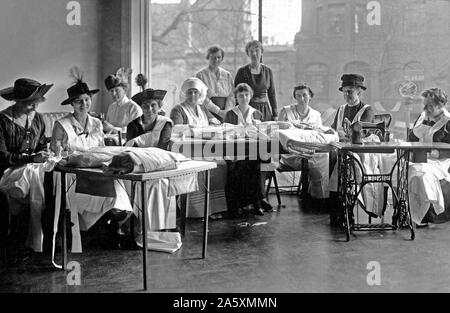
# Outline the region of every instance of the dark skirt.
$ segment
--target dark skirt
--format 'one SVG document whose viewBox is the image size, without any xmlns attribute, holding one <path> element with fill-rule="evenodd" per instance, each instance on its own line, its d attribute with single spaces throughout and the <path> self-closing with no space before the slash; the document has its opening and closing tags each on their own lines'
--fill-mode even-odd
<svg viewBox="0 0 450 313">
<path fill-rule="evenodd" d="M 258 110 L 262 113 L 263 119 L 262 117 L 262 122 L 269 121 L 273 121 L 273 116 L 271 112 L 270 105 L 268 102 L 254 102 L 252 101 L 248 104 L 252 107 Z"/>
<path fill-rule="evenodd" d="M 227 161 L 227 175 L 225 188 L 225 192 L 227 207 L 229 211 L 235 211 L 239 208 L 245 207 L 245 206 L 256 203 L 264 198 L 261 186 L 261 180 L 260 161 Z"/>
<path fill-rule="evenodd" d="M 438 224 L 442 223 L 447 222 L 450 220 L 450 183 L 444 180 L 441 180 L 440 183 L 444 200 L 444 205 L 445 209 L 443 213 L 437 214 L 434 212 L 434 208 L 430 204 L 430 208 L 422 221 L 423 223 L 428 222 Z"/>
</svg>

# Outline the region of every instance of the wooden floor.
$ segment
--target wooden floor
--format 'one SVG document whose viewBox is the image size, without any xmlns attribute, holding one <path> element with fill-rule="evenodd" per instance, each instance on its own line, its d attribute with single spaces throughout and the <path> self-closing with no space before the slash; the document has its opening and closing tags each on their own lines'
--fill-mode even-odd
<svg viewBox="0 0 450 313">
<path fill-rule="evenodd" d="M 173 254 L 149 252 L 149 292 L 165 293 L 170 292 L 267 292 L 271 293 L 286 292 L 450 292 L 450 222 L 418 229 L 415 241 L 411 241 L 407 230 L 368 233 L 360 232 L 352 236 L 351 242 L 345 242 L 344 234 L 330 228 L 328 215 L 303 210 L 295 196 L 283 195 L 282 202 L 287 206 L 280 211 L 266 214 L 262 217 L 251 217 L 232 220 L 217 220 L 210 223 L 208 254 L 207 259 L 201 260 L 202 220 L 189 220 L 182 248 Z M 66 282 L 67 272 L 52 269 L 49 265 L 48 256 L 35 256 L 32 262 L 26 266 L 9 268 L 0 274 L 0 291 L 5 292 L 142 292 L 142 276 L 141 251 L 108 250 L 92 244 L 85 244 L 83 254 L 71 254 L 70 258 L 81 264 L 81 286 L 68 286 Z M 380 264 L 381 286 L 369 286 L 366 280 L 370 271 L 367 267 L 372 260 Z M 239 227 L 239 222 L 267 222 L 261 226 Z M 271 197 L 271 202 L 275 203 L 276 199 Z"/>
</svg>

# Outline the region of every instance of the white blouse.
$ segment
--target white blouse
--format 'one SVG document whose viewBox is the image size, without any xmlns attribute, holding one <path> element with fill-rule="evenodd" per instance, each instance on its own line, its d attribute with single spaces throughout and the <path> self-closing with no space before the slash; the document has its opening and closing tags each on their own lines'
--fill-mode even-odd
<svg viewBox="0 0 450 313">
<path fill-rule="evenodd" d="M 131 100 L 126 96 L 124 96 L 121 102 L 113 102 L 109 107 L 106 116 L 106 121 L 110 123 L 116 127 L 125 127 L 132 121 L 139 117 L 143 114 L 141 107 L 132 100 Z"/>
</svg>

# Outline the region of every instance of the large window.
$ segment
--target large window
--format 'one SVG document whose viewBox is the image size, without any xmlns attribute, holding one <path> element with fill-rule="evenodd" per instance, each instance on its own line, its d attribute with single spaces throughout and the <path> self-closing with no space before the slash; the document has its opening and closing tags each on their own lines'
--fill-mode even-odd
<svg viewBox="0 0 450 313">
<path fill-rule="evenodd" d="M 404 134 L 408 114 L 417 115 L 423 108 L 418 104 L 407 110 L 403 107 L 403 99 L 399 92 L 399 86 L 406 81 L 412 81 L 419 87 L 415 102 L 420 103 L 420 90 L 436 86 L 450 93 L 450 21 L 450 1 L 440 0 L 283 0 L 262 0 L 263 7 L 262 24 L 262 39 L 264 46 L 263 62 L 273 69 L 278 95 L 277 99 L 280 107 L 293 102 L 291 90 L 296 83 L 305 81 L 313 88 L 316 95 L 311 104 L 329 115 L 344 99 L 338 90 L 342 74 L 350 72 L 363 75 L 368 88 L 364 94 L 364 100 L 375 107 L 380 113 L 390 112 L 394 117 L 393 128 L 397 127 L 398 132 Z M 152 86 L 169 90 L 165 105 L 171 106 L 178 102 L 178 94 L 182 81 L 207 65 L 204 52 L 210 45 L 220 44 L 226 52 L 222 66 L 234 75 L 239 67 L 250 62 L 244 50 L 246 42 L 259 37 L 258 0 L 152 0 Z"/>
</svg>

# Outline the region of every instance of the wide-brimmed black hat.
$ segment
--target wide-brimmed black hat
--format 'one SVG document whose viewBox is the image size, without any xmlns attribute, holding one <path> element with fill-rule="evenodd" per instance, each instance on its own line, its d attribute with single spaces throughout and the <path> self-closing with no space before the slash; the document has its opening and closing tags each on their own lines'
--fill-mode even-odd
<svg viewBox="0 0 450 313">
<path fill-rule="evenodd" d="M 363 89 L 364 90 L 366 90 L 366 88 L 363 83 L 364 82 L 364 78 L 362 75 L 356 74 L 343 74 L 341 78 L 342 82 L 341 86 L 338 91 L 342 91 L 343 87 L 351 86 L 352 87 L 359 87 Z"/>
<path fill-rule="evenodd" d="M 46 94 L 53 85 L 54 84 L 42 84 L 32 79 L 25 78 L 21 78 L 16 80 L 13 87 L 10 87 L 0 90 L 0 96 L 9 101 L 23 101 L 41 98 Z"/>
<path fill-rule="evenodd" d="M 87 84 L 81 81 L 79 81 L 74 85 L 72 86 L 67 89 L 68 98 L 61 103 L 61 105 L 66 105 L 72 103 L 73 100 L 79 96 L 83 94 L 87 94 L 91 96 L 95 94 L 100 90 L 96 89 L 90 90 Z"/>
<path fill-rule="evenodd" d="M 142 103 L 146 100 L 163 100 L 167 92 L 166 90 L 154 89 L 150 88 L 134 95 L 131 99 L 135 102 L 140 106 L 142 106 Z"/>
</svg>

